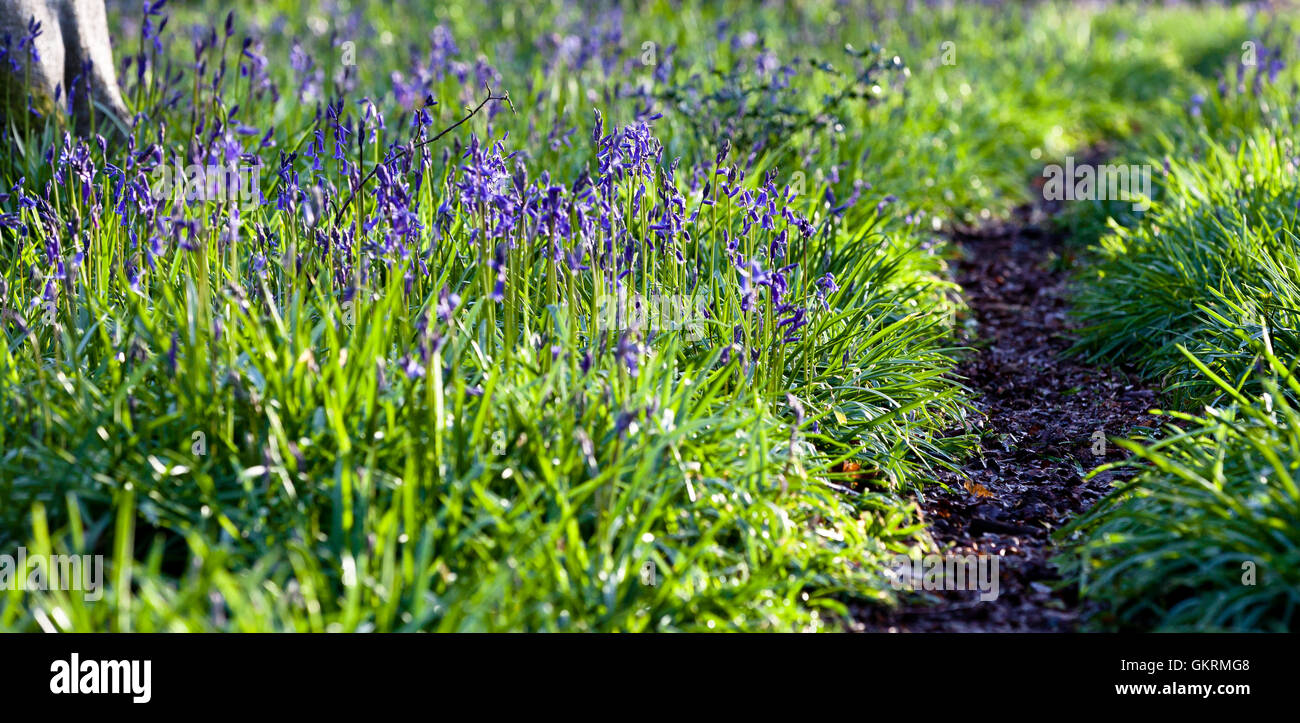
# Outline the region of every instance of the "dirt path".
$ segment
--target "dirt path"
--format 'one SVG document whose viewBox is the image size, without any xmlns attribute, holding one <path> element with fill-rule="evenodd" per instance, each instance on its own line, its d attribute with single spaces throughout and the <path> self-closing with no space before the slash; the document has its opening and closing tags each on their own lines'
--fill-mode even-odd
<svg viewBox="0 0 1300 723">
<path fill-rule="evenodd" d="M 957 368 L 972 388 L 980 413 L 981 453 L 968 461 L 961 475 L 946 474 L 941 478 L 952 489 L 928 488 L 921 507 L 937 543 L 956 554 L 999 554 L 999 598 L 980 603 L 977 592 L 932 593 L 938 604 L 910 604 L 894 612 L 874 608 L 857 610 L 861 629 L 875 631 L 1068 631 L 1076 629 L 1081 617 L 1075 589 L 1053 589 L 1060 578 L 1049 561 L 1053 553 L 1049 534 L 1092 505 L 1112 487 L 1112 473 L 1084 482 L 1083 475 L 1101 463 L 1121 458 L 1123 450 L 1107 442 L 1104 456 L 1095 454 L 1095 433 L 1120 437 L 1136 426 L 1152 424 L 1148 410 L 1156 405 L 1156 394 L 1136 378 L 1117 369 L 1086 365 L 1060 355 L 1069 345 L 1065 264 L 1054 263 L 1062 252 L 1061 239 L 1035 225 L 1022 223 L 954 238 L 962 252 L 955 273 L 975 321 L 974 338 L 968 341 L 978 350 Z"/>
</svg>

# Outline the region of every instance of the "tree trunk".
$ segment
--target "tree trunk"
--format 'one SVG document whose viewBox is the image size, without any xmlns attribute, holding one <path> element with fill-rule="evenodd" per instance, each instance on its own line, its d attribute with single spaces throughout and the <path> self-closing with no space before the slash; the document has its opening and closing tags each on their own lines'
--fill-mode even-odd
<svg viewBox="0 0 1300 723">
<path fill-rule="evenodd" d="M 0 5 L 0 38 L 9 37 L 8 55 L 0 65 L 0 110 L 9 115 L 25 113 L 29 107 L 42 114 L 57 113 L 55 98 L 65 107 L 69 88 L 73 88 L 73 115 L 79 131 L 86 132 L 92 127 L 92 116 L 100 114 L 95 126 L 101 133 L 116 126 L 114 120 L 126 127 L 129 123 L 129 114 L 122 100 L 117 84 L 105 9 L 103 0 L 4 0 Z M 21 38 L 30 37 L 33 23 L 39 23 L 40 34 L 22 52 L 17 49 Z"/>
</svg>

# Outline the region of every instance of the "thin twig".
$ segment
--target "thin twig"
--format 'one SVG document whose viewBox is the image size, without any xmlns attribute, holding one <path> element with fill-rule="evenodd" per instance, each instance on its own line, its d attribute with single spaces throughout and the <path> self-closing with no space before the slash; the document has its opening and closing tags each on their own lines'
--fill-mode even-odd
<svg viewBox="0 0 1300 723">
<path fill-rule="evenodd" d="M 468 121 L 473 117 L 489 102 L 505 100 L 513 114 L 515 110 L 508 92 L 501 95 L 495 95 L 489 86 L 485 85 L 488 95 L 463 117 L 450 126 L 444 129 L 432 137 L 418 143 L 409 148 L 403 147 L 397 150 L 399 156 L 409 155 L 416 149 L 421 149 L 438 140 Z M 373 178 L 377 175 L 379 165 L 376 165 L 360 182 L 356 187 L 352 189 L 348 197 L 335 212 L 334 223 L 338 222 L 342 214 L 349 206 L 359 191 Z"/>
</svg>

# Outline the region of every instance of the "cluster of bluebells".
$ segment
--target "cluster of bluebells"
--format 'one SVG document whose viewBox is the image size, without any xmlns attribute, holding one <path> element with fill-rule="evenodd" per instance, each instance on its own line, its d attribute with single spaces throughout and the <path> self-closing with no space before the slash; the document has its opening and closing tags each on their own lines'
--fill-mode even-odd
<svg viewBox="0 0 1300 723">
<path fill-rule="evenodd" d="M 632 122 L 608 129 L 599 110 L 593 114 L 589 162 L 568 179 L 530 170 L 530 157 L 492 130 L 492 115 L 504 111 L 505 102 L 486 104 L 486 134 L 457 134 L 435 147 L 438 128 L 447 122 L 435 99 L 452 82 L 465 101 L 500 84 L 501 76 L 485 59 L 468 57 L 443 25 L 431 30 L 428 51 L 413 55 L 410 73 L 391 75 L 392 93 L 408 122 L 393 125 L 399 138 L 390 139 L 384 114 L 374 99 L 347 100 L 348 73 L 330 79 L 302 43 L 294 43 L 288 57 L 294 97 L 314 110 L 306 128 L 277 129 L 253 110 L 281 98 L 257 34 L 237 38 L 233 12 L 217 25 L 189 30 L 188 64 L 174 64 L 164 0 L 142 3 L 138 49 L 123 59 L 123 90 L 138 111 L 121 146 L 67 136 L 45 156 L 53 174 L 42 197 L 26 192 L 22 179 L 1 196 L 0 226 L 32 240 L 31 222 L 42 224 L 41 274 L 54 296 L 89 252 L 88 238 L 106 207 L 122 219 L 129 243 L 120 267 L 133 290 L 141 291 L 169 254 L 244 241 L 252 246 L 245 281 L 251 290 L 277 258 L 295 275 L 307 260 L 326 264 L 345 303 L 395 268 L 405 269 L 408 292 L 417 274 L 435 275 L 432 263 L 442 245 L 466 242 L 489 271 L 489 300 L 507 304 L 512 252 L 541 250 L 541 274 L 554 277 L 560 288 L 587 288 L 596 276 L 611 293 L 642 291 L 702 295 L 708 318 L 731 322 L 730 332 L 713 331 L 703 343 L 723 346 L 723 361 L 748 366 L 760 361 L 765 346 L 799 343 L 813 315 L 827 311 L 837 286 L 833 276 L 802 268 L 790 251 L 818 233 L 791 189 L 778 187 L 774 171 L 757 184 L 746 180 L 748 164 L 728 163 L 732 145 L 723 136 L 716 155 L 707 161 L 667 159 L 654 131 L 654 94 L 643 86 L 621 88 L 612 80 L 594 100 L 633 100 Z M 236 205 L 159 197 L 151 183 L 157 168 L 177 164 L 268 167 L 256 196 L 262 212 L 248 214 Z M 609 78 L 638 60 L 625 43 L 617 11 L 600 19 L 600 32 L 544 36 L 540 43 L 551 52 L 550 72 L 588 68 Z M 654 346 L 653 332 L 621 327 L 590 335 L 587 348 L 575 351 L 584 370 L 605 353 L 634 376 Z M 426 368 L 465 289 L 444 289 L 436 315 L 422 317 L 418 350 L 403 357 L 402 369 L 412 376 Z M 754 38 L 743 36 L 732 44 L 761 52 L 753 70 L 783 88 L 789 78 Z M 551 147 L 572 146 L 578 127 L 559 118 L 546 137 Z M 650 76 L 661 83 L 671 74 L 673 48 L 662 49 Z M 30 52 L 40 28 L 32 27 L 0 60 L 13 63 L 12 52 Z M 76 207 L 53 208 L 54 186 L 76 196 Z M 859 200 L 861 186 L 845 202 L 830 201 L 837 215 Z M 544 335 L 536 343 L 557 357 L 565 351 Z M 723 307 L 724 298 L 739 298 L 739 316 Z M 441 164 L 436 163 L 433 148 L 442 147 Z"/>
<path fill-rule="evenodd" d="M 1226 99 L 1234 95 L 1254 99 L 1258 99 L 1266 87 L 1275 84 L 1280 73 L 1287 68 L 1281 50 L 1264 44 L 1259 44 L 1252 58 L 1242 58 L 1240 62 L 1233 63 L 1233 67 L 1229 72 L 1219 71 L 1217 87 L 1219 97 Z M 1191 99 L 1189 110 L 1193 116 L 1199 116 L 1205 100 L 1204 95 L 1198 94 Z"/>
<path fill-rule="evenodd" d="M 794 207 L 791 188 L 777 189 L 775 171 L 769 172 L 761 185 L 753 190 L 737 185 L 743 174 L 733 165 L 724 173 L 721 168 L 717 173 L 717 187 L 740 212 L 741 225 L 735 236 L 730 236 L 727 248 L 739 277 L 743 312 L 756 311 L 760 290 L 765 290 L 780 335 L 779 344 L 800 341 L 799 332 L 808 324 L 808 313 L 819 309 L 808 305 L 808 288 L 800 297 L 790 294 L 790 276 L 800 263 L 790 257 L 792 231 L 795 238 L 805 241 L 817 233 L 814 225 Z M 743 252 L 739 239 L 757 239 L 766 243 L 748 244 L 749 254 Z M 758 359 L 762 349 L 753 346 L 749 351 L 751 361 Z M 819 297 L 821 310 L 829 309 L 823 294 Z M 740 338 L 743 330 L 736 328 L 734 338 Z M 811 270 L 805 270 L 801 273 L 806 279 Z"/>
<path fill-rule="evenodd" d="M 466 103 L 473 102 L 477 94 L 485 88 L 500 87 L 502 75 L 482 55 L 471 60 L 462 53 L 451 32 L 445 25 L 438 25 L 429 34 L 430 48 L 426 54 L 413 49 L 405 66 L 410 69 L 408 74 L 396 70 L 392 71 L 390 78 L 395 100 L 404 110 L 413 111 L 425 105 L 424 100 L 437 93 L 447 80 L 454 80 L 458 91 L 458 100 Z M 501 110 L 494 106 L 486 109 L 489 119 Z"/>
<path fill-rule="evenodd" d="M 1281 50 L 1267 45 L 1256 45 L 1253 40 L 1242 48 L 1250 48 L 1248 56 L 1244 51 L 1242 57 L 1234 60 L 1229 70 L 1217 72 L 1217 97 L 1222 100 L 1238 98 L 1250 103 L 1257 103 L 1262 99 L 1266 89 L 1276 84 L 1280 74 L 1286 67 Z M 1193 118 L 1201 118 L 1208 98 L 1204 93 L 1194 93 L 1189 100 L 1186 111 Z"/>
</svg>

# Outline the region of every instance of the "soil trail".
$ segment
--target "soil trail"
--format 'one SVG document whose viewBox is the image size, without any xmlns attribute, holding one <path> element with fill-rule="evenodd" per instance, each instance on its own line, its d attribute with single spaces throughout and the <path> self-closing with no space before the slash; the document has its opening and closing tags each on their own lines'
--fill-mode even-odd
<svg viewBox="0 0 1300 723">
<path fill-rule="evenodd" d="M 1026 632 L 1075 630 L 1081 618 L 1075 589 L 1054 590 L 1061 577 L 1048 561 L 1054 552 L 1049 535 L 1111 490 L 1114 472 L 1084 482 L 1083 476 L 1098 464 L 1122 458 L 1124 451 L 1107 441 L 1103 456 L 1095 433 L 1118 437 L 1153 420 L 1147 412 L 1157 404 L 1157 393 L 1120 369 L 1088 365 L 1061 355 L 1070 343 L 1065 265 L 1057 262 L 1063 250 L 1061 237 L 1023 221 L 1007 226 L 954 237 L 962 253 L 955 272 L 975 321 L 974 352 L 957 369 L 968 381 L 983 419 L 977 419 L 982 451 L 967 462 L 961 475 L 940 475 L 951 491 L 935 486 L 926 489 L 922 507 L 932 535 L 940 546 L 955 554 L 1000 554 L 998 599 L 980 603 L 977 592 L 929 593 L 939 604 L 913 603 L 894 611 L 866 607 L 857 611 L 861 629 L 876 631 Z"/>
</svg>

